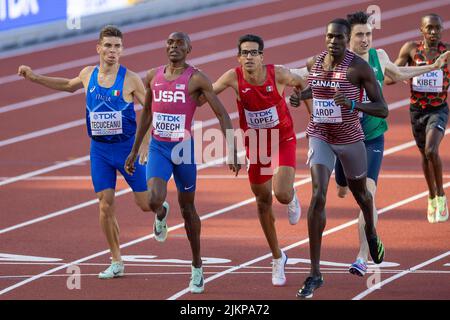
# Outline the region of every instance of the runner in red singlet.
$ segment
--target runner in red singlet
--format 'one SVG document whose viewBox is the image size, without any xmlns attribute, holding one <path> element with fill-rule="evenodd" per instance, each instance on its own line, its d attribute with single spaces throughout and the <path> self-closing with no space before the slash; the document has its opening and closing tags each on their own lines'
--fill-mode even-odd
<svg viewBox="0 0 450 320">
<path fill-rule="evenodd" d="M 229 87 L 233 88 L 237 96 L 240 126 L 244 132 L 246 153 L 248 166 L 248 173 L 252 191 L 256 197 L 258 214 L 261 225 L 273 256 L 272 282 L 273 286 L 283 286 L 286 282 L 284 268 L 288 257 L 279 249 L 275 226 L 275 219 L 272 209 L 272 188 L 278 201 L 283 204 L 287 204 L 290 224 L 296 224 L 300 218 L 301 208 L 293 185 L 295 176 L 296 156 L 296 138 L 293 128 L 293 122 L 285 101 L 284 89 L 288 86 L 303 88 L 307 84 L 298 76 L 293 74 L 287 69 L 281 66 L 263 65 L 263 56 L 264 42 L 259 36 L 247 34 L 241 37 L 238 42 L 238 59 L 240 66 L 227 71 L 213 84 L 214 92 L 219 93 Z"/>
</svg>

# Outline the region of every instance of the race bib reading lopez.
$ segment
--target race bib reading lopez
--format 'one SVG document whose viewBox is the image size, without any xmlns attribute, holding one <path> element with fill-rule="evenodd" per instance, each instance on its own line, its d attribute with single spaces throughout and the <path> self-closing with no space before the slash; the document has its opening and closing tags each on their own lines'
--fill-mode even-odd
<svg viewBox="0 0 450 320">
<path fill-rule="evenodd" d="M 333 99 L 313 99 L 313 122 L 320 123 L 342 123 L 341 107 L 338 105 L 336 105 Z"/>
<path fill-rule="evenodd" d="M 160 137 L 164 138 L 177 139 L 184 138 L 185 130 L 185 123 L 186 115 L 178 114 L 169 114 L 154 112 L 153 117 L 153 122 L 154 134 Z"/>
<path fill-rule="evenodd" d="M 419 92 L 433 92 L 435 93 L 442 92 L 443 80 L 443 71 L 439 69 L 440 70 L 435 70 L 421 75 L 413 78 L 412 85 L 413 90 Z"/>
<path fill-rule="evenodd" d="M 92 136 L 117 135 L 123 133 L 122 124 L 122 111 L 111 111 L 109 112 L 90 112 L 90 120 L 91 132 Z"/>
<path fill-rule="evenodd" d="M 277 111 L 276 106 L 273 106 L 267 109 L 258 111 L 251 111 L 244 109 L 245 113 L 246 120 L 249 128 L 256 129 L 267 129 L 272 128 L 278 125 L 280 121 L 279 122 L 279 117 Z"/>
</svg>

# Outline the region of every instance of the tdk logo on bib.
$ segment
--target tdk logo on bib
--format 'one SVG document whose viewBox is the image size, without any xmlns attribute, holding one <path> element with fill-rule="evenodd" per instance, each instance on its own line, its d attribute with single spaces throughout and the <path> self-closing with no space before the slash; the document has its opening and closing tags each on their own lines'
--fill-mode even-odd
<svg viewBox="0 0 450 320">
<path fill-rule="evenodd" d="M 102 113 L 96 112 L 93 113 L 93 119 L 96 120 L 120 120 L 119 118 L 120 116 L 118 112 L 111 112 L 113 113 L 106 112 Z"/>
<path fill-rule="evenodd" d="M 154 101 L 157 102 L 179 102 L 186 103 L 185 94 L 183 91 L 165 91 L 161 90 L 157 91 L 153 90 Z"/>
<path fill-rule="evenodd" d="M 258 111 L 251 111 L 244 109 L 247 123 L 250 128 L 255 129 L 267 129 L 272 128 L 279 124 L 279 119 L 276 107 L 274 106 L 267 109 Z"/>
<path fill-rule="evenodd" d="M 342 122 L 341 109 L 339 105 L 336 105 L 333 99 L 313 99 L 313 122 L 320 123 L 338 123 Z"/>
<path fill-rule="evenodd" d="M 90 112 L 90 120 L 91 132 L 93 136 L 115 135 L 123 133 L 122 122 L 122 115 L 120 111 L 113 112 Z"/>
<path fill-rule="evenodd" d="M 182 121 L 180 119 L 181 115 L 177 115 L 163 114 L 158 114 L 157 119 L 158 117 L 158 121 L 169 122 L 178 122 Z"/>
<path fill-rule="evenodd" d="M 412 85 L 414 91 L 423 92 L 442 92 L 443 80 L 443 70 L 436 70 L 421 75 L 413 78 Z"/>
<path fill-rule="evenodd" d="M 162 113 L 154 112 L 153 123 L 154 130 L 154 134 L 159 136 L 163 138 L 169 138 L 178 139 L 184 137 L 185 129 L 185 123 L 186 115 L 178 114 L 166 114 Z"/>
</svg>

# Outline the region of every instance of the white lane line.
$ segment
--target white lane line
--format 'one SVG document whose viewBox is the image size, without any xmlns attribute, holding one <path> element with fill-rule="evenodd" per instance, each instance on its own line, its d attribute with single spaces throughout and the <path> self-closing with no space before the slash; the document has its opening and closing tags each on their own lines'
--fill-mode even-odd
<svg viewBox="0 0 450 320">
<path fill-rule="evenodd" d="M 1 181 L 0 182 L 0 186 L 6 185 L 36 176 L 63 168 L 72 165 L 78 164 L 84 162 L 86 158 L 89 159 L 89 155 L 66 162 L 62 162 L 58 164 L 38 170 L 27 173 L 14 177 Z M 196 130 L 202 128 L 206 128 L 207 126 L 211 126 L 218 123 L 217 118 L 212 118 L 203 122 L 197 121 L 194 123 L 193 130 Z M 393 103 L 389 106 L 389 110 L 393 110 L 397 109 L 406 104 L 410 102 L 407 98 Z M 238 117 L 238 112 L 234 112 L 229 115 L 232 120 Z M 411 142 L 413 145 L 414 143 L 412 140 Z M 202 123 L 202 126 L 199 124 Z"/>
<path fill-rule="evenodd" d="M 23 179 L 23 181 L 90 181 L 92 176 L 37 176 L 26 179 Z M 224 174 L 198 174 L 196 179 L 203 180 L 221 180 L 248 179 L 248 175 L 244 173 L 239 173 L 239 176 L 237 177 Z M 380 174 L 379 177 L 381 179 L 423 179 L 425 175 L 421 174 Z M 299 179 L 306 178 L 310 176 L 310 174 L 295 174 L 295 178 Z M 125 181 L 123 176 L 119 175 L 116 180 L 121 180 Z M 450 179 L 450 175 L 445 175 L 444 173 L 443 178 L 446 179 Z M 0 177 L 0 181 L 4 180 L 9 179 L 9 177 Z"/>
<path fill-rule="evenodd" d="M 86 123 L 86 119 L 80 119 L 73 121 L 69 122 L 59 125 L 36 131 L 18 136 L 0 141 L 0 147 L 3 147 L 12 144 L 20 142 L 39 137 L 51 134 L 83 125 Z"/>
<path fill-rule="evenodd" d="M 164 275 L 168 276 L 175 275 L 191 275 L 191 271 L 190 270 L 186 271 L 158 272 L 127 272 L 125 276 L 159 276 Z M 340 270 L 329 270 L 325 268 L 321 268 L 321 273 L 329 275 L 348 274 L 348 267 Z M 242 274 L 247 275 L 270 274 L 273 272 L 270 270 L 268 271 L 239 271 L 233 272 L 233 275 L 238 275 Z M 420 271 L 420 270 L 413 273 L 419 273 L 422 275 L 435 275 L 437 274 L 442 275 L 446 275 L 450 273 L 450 271 L 438 271 L 440 270 Z M 34 275 L 1 275 L 0 280 L 5 279 L 15 279 L 28 278 Z M 310 271 L 308 267 L 308 270 L 290 270 L 286 269 L 286 274 L 309 274 Z M 69 274 L 56 274 L 48 275 L 41 278 L 56 278 L 58 277 L 67 278 Z M 403 271 L 399 270 L 383 270 L 378 273 L 383 274 L 397 274 Z M 98 273 L 80 273 L 79 276 L 86 277 L 98 277 Z M 206 275 L 216 273 L 212 271 L 204 271 L 203 274 Z M 185 268 L 187 267 L 183 266 Z"/>
<path fill-rule="evenodd" d="M 2 295 L 26 284 L 58 271 L 65 269 L 69 266 L 79 264 L 84 262 L 109 253 L 109 250 L 105 250 L 94 254 L 74 261 L 52 269 L 46 271 L 8 287 L 0 291 L 0 295 Z M 215 216 L 223 214 L 227 212 L 246 205 L 255 202 L 255 198 L 253 197 L 213 212 L 200 217 L 201 220 L 206 220 Z M 151 234 L 120 245 L 121 249 L 126 248 L 135 244 L 145 241 L 154 237 L 154 234 Z M 355 219 L 347 223 L 324 232 L 323 236 L 327 235 L 345 228 L 356 223 L 359 220 Z M 265 259 L 271 256 L 271 253 L 264 256 L 243 264 L 238 267 L 241 268 Z M 288 250 L 307 242 L 308 238 L 282 249 L 284 250 Z M 295 186 L 297 186 L 311 182 L 311 178 L 296 181 Z M 168 228 L 168 231 L 172 231 L 177 229 L 184 228 L 184 223 L 181 223 L 172 227 Z M 187 292 L 182 291 L 172 297 L 176 298 L 188 292 L 188 288 L 184 290 Z M 385 209 L 380 209 L 377 214 L 381 214 L 387 210 Z M 304 133 L 297 133 L 297 139 L 304 135 Z M 227 273 L 237 270 L 236 268 L 231 268 Z M 426 196 L 429 192 L 424 192 L 419 195 Z M 395 204 L 389 207 L 391 209 L 396 208 Z M 445 189 L 450 183 L 448 183 L 444 185 Z M 215 280 L 214 279 L 208 280 L 210 281 Z"/>
<path fill-rule="evenodd" d="M 302 8 L 248 20 L 241 22 L 222 26 L 209 29 L 211 30 L 197 32 L 190 35 L 192 41 L 202 40 L 242 30 L 256 28 L 262 26 L 285 21 L 291 19 L 303 17 L 307 15 L 317 14 L 328 11 L 346 7 L 364 2 L 369 2 L 369 0 L 337 0 L 328 2 L 326 6 L 320 4 Z M 47 74 L 82 66 L 98 63 L 98 55 L 91 56 L 67 62 L 36 69 L 35 72 L 39 74 Z M 123 56 L 128 56 L 158 49 L 165 48 L 165 40 L 163 39 L 157 41 L 124 49 Z M 17 81 L 22 80 L 22 78 L 14 74 L 9 76 L 0 77 L 0 85 Z M 441 4 L 442 0 L 437 0 L 439 7 Z M 435 4 L 430 7 L 435 7 Z"/>
<path fill-rule="evenodd" d="M 233 267 L 229 269 L 216 274 L 210 277 L 205 279 L 204 282 L 207 283 L 245 267 L 272 257 L 272 252 L 267 254 L 259 257 L 241 264 L 241 265 Z M 403 200 L 390 205 L 382 209 L 378 210 L 378 215 L 382 214 L 414 201 L 421 198 L 428 196 L 428 190 L 423 192 L 415 195 Z M 324 232 L 323 237 L 337 232 L 358 223 L 358 218 L 337 226 L 331 229 Z M 286 251 L 300 246 L 309 242 L 309 237 L 300 241 L 285 247 L 280 250 Z M 182 290 L 167 298 L 167 300 L 175 300 L 179 298 L 189 292 L 189 287 Z M 450 187 L 450 183 L 444 184 L 444 188 Z"/>
<path fill-rule="evenodd" d="M 16 182 L 26 179 L 53 171 L 70 166 L 79 164 L 83 162 L 89 161 L 90 158 L 89 155 L 81 157 L 69 161 L 65 161 L 54 165 L 37 170 L 33 171 L 17 176 L 1 181 L 0 182 L 0 186 L 2 186 Z"/>
<path fill-rule="evenodd" d="M 362 292 L 356 296 L 351 299 L 354 300 L 360 300 L 362 299 L 374 291 L 378 289 L 379 289 L 385 285 L 394 281 L 402 277 L 418 270 L 426 266 L 446 257 L 450 255 L 450 251 L 448 251 L 444 253 L 435 257 L 404 271 L 384 280 L 378 284 Z"/>
</svg>

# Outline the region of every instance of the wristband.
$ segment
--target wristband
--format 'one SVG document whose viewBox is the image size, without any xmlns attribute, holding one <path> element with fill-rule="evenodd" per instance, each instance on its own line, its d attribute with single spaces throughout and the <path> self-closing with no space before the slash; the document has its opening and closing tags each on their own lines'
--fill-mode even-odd
<svg viewBox="0 0 450 320">
<path fill-rule="evenodd" d="M 356 103 L 354 100 L 353 100 L 351 100 L 351 111 L 352 113 L 355 107 Z"/>
</svg>

